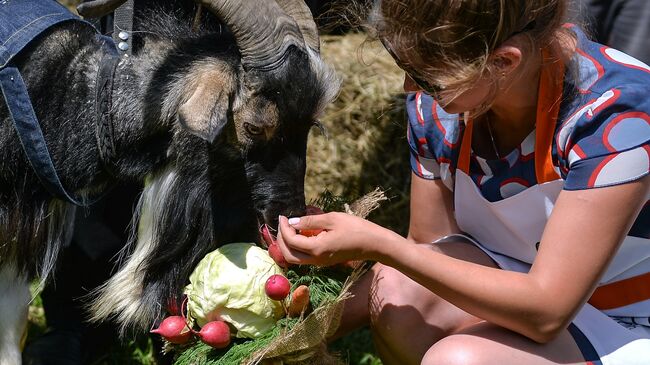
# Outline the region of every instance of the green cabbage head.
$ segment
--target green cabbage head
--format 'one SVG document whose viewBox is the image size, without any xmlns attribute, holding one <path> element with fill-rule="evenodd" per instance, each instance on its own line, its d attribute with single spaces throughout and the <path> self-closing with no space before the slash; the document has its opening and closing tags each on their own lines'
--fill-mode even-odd
<svg viewBox="0 0 650 365">
<path fill-rule="evenodd" d="M 233 243 L 221 247 L 205 256 L 196 267 L 190 277 L 190 284 L 184 289 L 187 296 L 188 317 L 192 320 L 196 320 L 200 327 L 209 321 L 221 319 L 233 325 L 237 331 L 234 336 L 242 338 L 256 338 L 269 331 L 284 314 L 281 302 L 270 299 L 265 292 L 265 283 L 270 276 L 276 274 L 282 274 L 282 269 L 272 260 L 267 251 L 249 243 Z"/>
</svg>

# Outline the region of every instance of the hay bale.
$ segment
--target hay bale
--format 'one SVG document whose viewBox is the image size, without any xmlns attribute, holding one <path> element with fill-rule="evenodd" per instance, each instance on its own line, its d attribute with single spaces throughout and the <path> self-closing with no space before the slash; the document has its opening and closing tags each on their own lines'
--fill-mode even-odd
<svg viewBox="0 0 650 365">
<path fill-rule="evenodd" d="M 325 60 L 335 68 L 342 82 L 340 94 L 334 103 L 329 106 L 321 121 L 327 132 L 327 137 L 315 129 L 311 132 L 308 147 L 308 161 L 305 190 L 307 201 L 313 201 L 325 188 L 351 201 L 379 187 L 385 191 L 390 200 L 384 204 L 370 215 L 371 220 L 404 234 L 408 227 L 408 199 L 410 170 L 408 160 L 408 149 L 406 141 L 406 120 L 402 88 L 403 74 L 378 42 L 367 43 L 365 34 L 349 34 L 342 36 L 323 36 L 321 54 Z"/>
</svg>

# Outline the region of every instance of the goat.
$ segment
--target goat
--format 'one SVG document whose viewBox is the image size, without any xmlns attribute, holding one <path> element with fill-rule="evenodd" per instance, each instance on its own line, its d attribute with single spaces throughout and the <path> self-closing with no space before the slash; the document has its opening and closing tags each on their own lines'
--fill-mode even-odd
<svg viewBox="0 0 650 365">
<path fill-rule="evenodd" d="M 66 22 L 56 25 L 27 45 L 11 62 L 21 71 L 55 168 L 65 189 L 87 203 L 102 195 L 114 182 L 138 182 L 146 186 L 137 208 L 143 215 L 134 217 L 134 238 L 125 250 L 123 267 L 94 295 L 91 305 L 93 321 L 116 319 L 124 333 L 128 329 L 147 329 L 162 315 L 170 301 L 177 305 L 192 269 L 205 254 L 227 242 L 259 241 L 258 227 L 263 222 L 276 227 L 278 214 L 303 214 L 305 207 L 303 190 L 308 132 L 317 122 L 317 117 L 339 90 L 335 73 L 320 59 L 318 33 L 308 9 L 301 0 L 203 0 L 197 1 L 226 26 L 207 22 L 193 32 L 190 19 L 161 11 L 136 18 L 139 33 L 131 56 L 121 59 L 115 70 L 111 92 L 111 150 L 101 146 L 106 131 L 97 131 L 95 91 L 106 43 L 84 22 Z M 59 249 L 69 239 L 75 214 L 83 214 L 83 209 L 52 195 L 40 182 L 25 155 L 5 104 L 0 102 L 0 314 L 0 364 L 20 363 L 18 346 L 30 296 L 29 284 L 36 276 L 44 280 L 53 269 Z M 121 2 L 112 0 L 97 0 L 103 6 Z"/>
</svg>

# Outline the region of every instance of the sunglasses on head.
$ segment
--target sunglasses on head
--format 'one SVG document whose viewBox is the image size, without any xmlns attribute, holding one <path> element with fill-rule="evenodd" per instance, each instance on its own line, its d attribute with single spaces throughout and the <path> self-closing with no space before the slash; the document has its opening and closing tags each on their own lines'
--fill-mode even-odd
<svg viewBox="0 0 650 365">
<path fill-rule="evenodd" d="M 416 85 L 421 89 L 435 98 L 445 89 L 445 87 L 431 83 L 424 78 L 419 76 L 413 71 L 409 71 L 409 67 L 403 64 L 396 55 L 392 48 L 385 39 L 380 39 L 384 47 L 400 68 L 405 71 L 406 75 L 411 78 Z M 525 25 L 521 30 L 517 31 L 510 35 L 510 37 L 522 33 L 529 31 L 535 28 L 536 24 L 536 20 L 532 20 Z"/>
</svg>

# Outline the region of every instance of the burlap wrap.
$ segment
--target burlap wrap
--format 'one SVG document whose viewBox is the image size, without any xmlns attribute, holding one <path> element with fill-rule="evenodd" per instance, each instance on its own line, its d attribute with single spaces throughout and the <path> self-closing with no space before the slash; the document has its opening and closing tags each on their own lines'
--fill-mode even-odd
<svg viewBox="0 0 650 365">
<path fill-rule="evenodd" d="M 265 348 L 255 352 L 242 364 L 247 365 L 342 365 L 345 363 L 327 350 L 326 339 L 333 335 L 339 326 L 345 300 L 351 297 L 349 290 L 351 286 L 366 270 L 362 267 L 357 267 L 347 279 L 339 296 L 333 301 L 320 306 L 289 330 L 283 332 Z M 368 214 L 379 206 L 380 202 L 387 199 L 380 189 L 376 190 L 364 196 L 345 208 L 348 213 L 365 218 Z"/>
<path fill-rule="evenodd" d="M 333 365 L 344 364 L 341 360 L 328 352 L 325 343 L 326 339 L 334 334 L 339 326 L 345 300 L 351 297 L 348 291 L 351 285 L 361 274 L 361 270 L 355 270 L 345 284 L 341 294 L 333 301 L 320 306 L 289 330 L 282 333 L 270 343 L 267 347 L 256 352 L 243 365 L 269 364 L 278 365 L 286 364 L 297 365 Z"/>
</svg>

